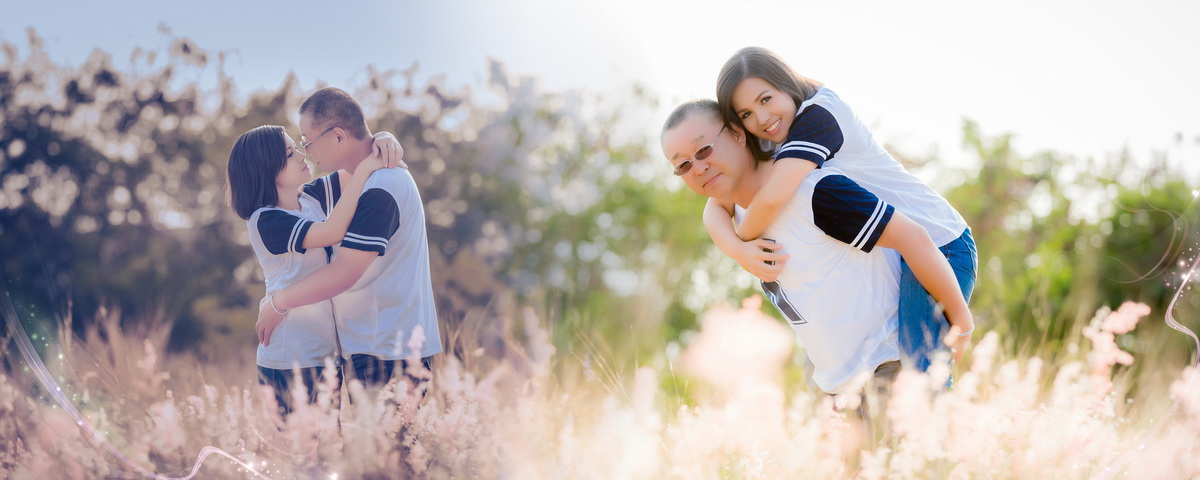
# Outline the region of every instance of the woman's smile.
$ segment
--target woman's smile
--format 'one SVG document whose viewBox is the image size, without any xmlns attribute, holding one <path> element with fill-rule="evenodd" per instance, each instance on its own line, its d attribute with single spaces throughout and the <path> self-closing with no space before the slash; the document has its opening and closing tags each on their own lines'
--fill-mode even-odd
<svg viewBox="0 0 1200 480">
<path fill-rule="evenodd" d="M 782 121 L 783 120 L 776 118 L 765 130 L 765 132 L 768 137 L 774 137 L 779 131 Z"/>
</svg>

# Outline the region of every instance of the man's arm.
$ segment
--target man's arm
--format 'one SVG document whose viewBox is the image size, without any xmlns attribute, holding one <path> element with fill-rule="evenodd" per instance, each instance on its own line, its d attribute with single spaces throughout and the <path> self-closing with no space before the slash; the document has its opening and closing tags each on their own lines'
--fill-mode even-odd
<svg viewBox="0 0 1200 480">
<path fill-rule="evenodd" d="M 379 257 L 378 252 L 343 248 L 332 262 L 293 284 L 276 292 L 269 294 L 261 304 L 256 330 L 259 340 L 264 346 L 269 345 L 271 334 L 283 319 L 289 309 L 327 300 L 347 290 L 359 280 L 375 258 Z"/>
<path fill-rule="evenodd" d="M 736 261 L 747 271 L 756 277 L 767 282 L 774 281 L 782 269 L 782 262 L 788 258 L 786 254 L 776 253 L 782 247 L 776 243 L 761 239 L 743 241 L 737 235 L 732 224 L 733 204 L 709 197 L 703 216 L 703 222 L 710 236 L 720 251 Z"/>
<path fill-rule="evenodd" d="M 742 242 L 737 238 L 732 222 L 733 214 L 733 206 L 731 202 L 727 202 L 713 198 L 708 198 L 703 213 L 703 223 L 710 237 L 721 251 L 730 257 L 734 257 L 737 245 Z"/>
<path fill-rule="evenodd" d="M 338 255 L 334 261 L 286 288 L 268 294 L 267 301 L 260 303 L 259 320 L 255 327 L 264 346 L 269 344 L 270 334 L 283 319 L 288 309 L 329 299 L 347 290 L 357 282 L 376 257 L 385 254 L 389 239 L 399 226 L 399 213 L 398 206 L 392 195 L 382 188 L 370 188 L 362 193 Z"/>
</svg>

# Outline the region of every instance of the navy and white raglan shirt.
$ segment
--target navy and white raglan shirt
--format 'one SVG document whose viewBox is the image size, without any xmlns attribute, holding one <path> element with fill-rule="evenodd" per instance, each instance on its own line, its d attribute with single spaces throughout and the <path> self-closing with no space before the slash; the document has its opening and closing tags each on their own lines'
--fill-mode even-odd
<svg viewBox="0 0 1200 480">
<path fill-rule="evenodd" d="M 328 258 L 324 248 L 304 249 L 303 242 L 313 222 L 324 222 L 325 216 L 319 204 L 305 195 L 300 196 L 301 209 L 298 211 L 266 206 L 253 212 L 247 222 L 250 243 L 263 270 L 267 292 L 274 292 L 291 285 L 327 264 Z M 300 367 L 323 366 L 326 358 L 336 358 L 338 351 L 337 335 L 333 321 L 332 301 L 323 301 L 289 310 L 286 319 L 273 331 L 270 346 L 258 345 L 256 364 L 262 367 L 284 370 Z M 329 177 L 323 177 L 305 186 L 306 190 L 329 183 Z"/>
<path fill-rule="evenodd" d="M 334 249 L 334 258 L 346 248 L 379 253 L 362 276 L 351 288 L 332 299 L 335 322 L 342 356 L 347 358 L 355 354 L 372 354 L 384 360 L 403 360 L 411 356 L 426 357 L 442 351 L 432 288 L 427 237 L 422 201 L 415 182 L 407 169 L 390 168 L 374 171 L 367 180 L 347 232 L 339 247 Z M 340 195 L 331 185 L 304 191 L 329 212 Z M 408 348 L 418 326 L 421 331 L 422 340 L 413 351 Z"/>
<path fill-rule="evenodd" d="M 838 169 L 828 165 L 809 174 L 775 221 L 762 235 L 783 245 L 782 253 L 790 255 L 776 281 L 762 284 L 768 299 L 775 304 L 799 337 L 813 366 L 812 377 L 817 386 L 828 393 L 842 393 L 853 386 L 855 376 L 864 373 L 870 375 L 882 363 L 900 359 L 897 335 L 900 257 L 897 251 L 875 245 L 895 212 L 894 207 L 857 184 Z M 734 216 L 740 221 L 745 212 L 738 206 Z"/>
<path fill-rule="evenodd" d="M 316 178 L 302 187 L 300 199 L 302 203 L 309 202 L 317 207 L 317 214 L 321 216 L 322 220 L 326 219 L 336 203 L 341 198 L 341 183 L 340 172 L 335 172 L 328 175 Z"/>
<path fill-rule="evenodd" d="M 801 104 L 784 143 L 776 149 L 776 160 L 795 158 L 811 161 L 818 165 L 835 167 L 864 188 L 874 193 L 923 227 L 938 246 L 943 246 L 961 236 L 967 228 L 965 220 L 944 198 L 918 178 L 910 173 L 873 139 L 873 135 L 852 110 L 830 89 L 822 87 L 812 97 Z"/>
</svg>

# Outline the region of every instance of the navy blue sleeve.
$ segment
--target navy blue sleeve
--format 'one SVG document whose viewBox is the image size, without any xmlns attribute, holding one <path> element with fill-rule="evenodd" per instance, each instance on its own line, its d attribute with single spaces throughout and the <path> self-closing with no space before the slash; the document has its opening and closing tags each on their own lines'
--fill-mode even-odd
<svg viewBox="0 0 1200 480">
<path fill-rule="evenodd" d="M 302 190 L 303 194 L 312 198 L 320 205 L 322 210 L 325 215 L 329 215 L 340 196 L 340 179 L 338 171 L 329 175 L 317 178 L 304 186 Z"/>
<path fill-rule="evenodd" d="M 832 114 L 826 109 L 819 105 L 810 105 L 794 119 L 786 140 L 776 153 L 776 160 L 783 158 L 798 158 L 814 162 L 820 168 L 826 160 L 832 159 L 843 143 L 844 139 L 840 126 Z"/>
<path fill-rule="evenodd" d="M 399 229 L 399 209 L 392 195 L 380 188 L 370 188 L 362 193 L 359 199 L 357 209 L 351 221 L 346 235 L 341 243 L 342 247 L 365 251 L 375 251 L 381 255 L 385 254 L 389 238 Z"/>
<path fill-rule="evenodd" d="M 812 200 L 813 213 L 815 225 L 828 235 L 865 252 L 872 250 L 894 213 L 894 207 L 888 204 L 847 177 L 840 175 L 829 175 L 819 181 L 814 189 Z"/>
<path fill-rule="evenodd" d="M 313 222 L 293 215 L 281 210 L 266 210 L 259 215 L 256 227 L 263 243 L 271 254 L 276 255 L 287 253 L 305 253 L 303 246 L 304 239 Z"/>
</svg>

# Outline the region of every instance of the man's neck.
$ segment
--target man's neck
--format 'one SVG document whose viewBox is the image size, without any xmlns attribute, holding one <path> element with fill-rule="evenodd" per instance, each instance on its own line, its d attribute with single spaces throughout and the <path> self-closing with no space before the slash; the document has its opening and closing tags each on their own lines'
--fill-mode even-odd
<svg viewBox="0 0 1200 480">
<path fill-rule="evenodd" d="M 748 208 L 752 200 L 756 196 L 765 180 L 773 168 L 773 162 L 758 162 L 757 168 L 749 167 L 732 195 L 734 203 L 743 208 Z"/>
<path fill-rule="evenodd" d="M 365 159 L 373 154 L 373 138 L 368 136 L 367 138 L 362 140 L 354 139 L 350 140 L 351 144 L 348 146 L 350 150 L 348 154 L 351 158 L 345 168 L 346 171 L 353 175 L 358 167 Z"/>
</svg>

